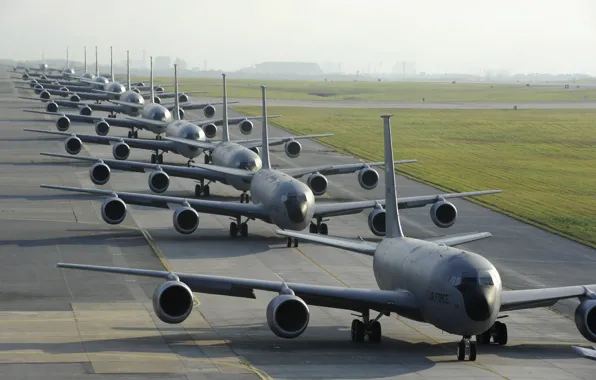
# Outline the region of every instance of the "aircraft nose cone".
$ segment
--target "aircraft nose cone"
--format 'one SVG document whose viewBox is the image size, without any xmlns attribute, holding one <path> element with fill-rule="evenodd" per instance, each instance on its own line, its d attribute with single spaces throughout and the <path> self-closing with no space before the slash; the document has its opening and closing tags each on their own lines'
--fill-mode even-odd
<svg viewBox="0 0 596 380">
<path fill-rule="evenodd" d="M 496 291 L 493 285 L 489 287 L 477 285 L 464 285 L 459 287 L 460 292 L 463 294 L 465 309 L 468 316 L 472 321 L 480 322 L 488 320 L 494 311 L 495 305 Z"/>
<path fill-rule="evenodd" d="M 296 199 L 289 199 L 284 202 L 289 218 L 292 222 L 297 224 L 305 222 L 308 206 L 307 201 L 300 201 Z"/>
</svg>

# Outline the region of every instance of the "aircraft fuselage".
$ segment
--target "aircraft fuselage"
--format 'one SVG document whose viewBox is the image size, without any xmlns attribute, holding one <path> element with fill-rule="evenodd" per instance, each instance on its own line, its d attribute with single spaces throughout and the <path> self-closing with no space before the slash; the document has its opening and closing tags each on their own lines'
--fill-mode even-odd
<svg viewBox="0 0 596 380">
<path fill-rule="evenodd" d="M 225 141 L 218 144 L 211 153 L 211 157 L 213 165 L 244 170 L 255 172 L 261 170 L 262 166 L 262 162 L 260 156 L 256 153 L 236 143 L 228 141 Z M 238 177 L 229 175 L 231 176 L 226 176 L 226 184 L 233 186 L 236 190 L 243 191 L 249 191 L 251 188 L 251 182 Z"/>
</svg>

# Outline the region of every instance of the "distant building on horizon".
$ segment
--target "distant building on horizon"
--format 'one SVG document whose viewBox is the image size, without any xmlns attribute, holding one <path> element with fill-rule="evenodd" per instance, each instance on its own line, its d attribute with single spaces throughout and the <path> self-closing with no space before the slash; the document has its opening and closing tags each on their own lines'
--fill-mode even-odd
<svg viewBox="0 0 596 380">
<path fill-rule="evenodd" d="M 265 62 L 254 65 L 253 67 L 240 70 L 238 72 L 259 74 L 282 75 L 322 75 L 323 72 L 317 63 L 309 62 Z"/>
</svg>

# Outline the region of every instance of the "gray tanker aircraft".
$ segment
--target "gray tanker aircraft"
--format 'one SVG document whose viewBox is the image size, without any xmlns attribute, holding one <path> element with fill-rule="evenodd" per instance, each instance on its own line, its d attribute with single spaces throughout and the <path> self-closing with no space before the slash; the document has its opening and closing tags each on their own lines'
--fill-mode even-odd
<svg viewBox="0 0 596 380">
<path fill-rule="evenodd" d="M 250 182 L 250 192 L 253 203 L 234 203 L 154 195 L 60 186 L 40 185 L 45 188 L 107 196 L 101 207 L 101 214 L 104 221 L 109 224 L 119 224 L 125 219 L 127 212 L 126 202 L 133 204 L 164 208 L 168 208 L 172 205 L 181 205 L 174 211 L 173 222 L 175 230 L 182 234 L 192 234 L 199 225 L 199 212 L 229 216 L 236 220 L 230 223 L 230 237 L 247 236 L 248 232 L 247 221 L 253 219 L 258 219 L 284 229 L 300 231 L 310 225 L 310 230 L 324 234 L 328 232 L 327 224 L 321 223 L 324 217 L 354 214 L 369 208 L 374 208 L 369 217 L 369 226 L 374 233 L 383 236 L 385 212 L 382 208 L 383 200 L 315 204 L 314 194 L 308 186 L 284 172 L 272 169 L 270 164 L 266 105 L 265 100 L 265 87 L 262 85 L 263 97 L 262 169 L 255 173 L 246 170 L 246 180 Z M 457 212 L 454 206 L 444 199 L 497 193 L 501 190 L 410 197 L 402 199 L 400 203 L 401 208 L 422 207 L 432 203 L 431 217 L 436 224 L 445 227 L 450 227 L 455 221 Z M 230 169 L 207 165 L 202 167 L 221 173 L 232 172 L 237 173 L 237 169 Z M 288 237 L 288 246 L 297 246 L 298 241 Z M 316 224 L 310 221 L 316 219 Z M 244 216 L 247 220 L 242 222 Z"/>
<path fill-rule="evenodd" d="M 269 303 L 266 309 L 266 320 L 271 331 L 279 337 L 289 339 L 298 337 L 307 329 L 310 319 L 309 305 L 353 311 L 362 314 L 351 323 L 351 337 L 354 342 L 363 342 L 366 336 L 372 342 L 380 342 L 382 335 L 380 318 L 394 313 L 402 317 L 431 324 L 446 332 L 463 336 L 457 347 L 457 360 L 465 360 L 466 356 L 473 362 L 476 358 L 476 344 L 469 341 L 474 334 L 478 343 L 489 344 L 491 337 L 496 343 L 507 344 L 507 325 L 496 320 L 500 312 L 550 306 L 563 299 L 578 298 L 581 302 L 575 311 L 575 324 L 582 335 L 591 342 L 596 342 L 596 285 L 516 290 L 504 290 L 498 271 L 490 262 L 480 255 L 452 247 L 488 237 L 490 233 L 477 233 L 420 240 L 405 237 L 400 224 L 395 179 L 389 115 L 384 115 L 385 127 L 386 216 L 385 221 L 386 237 L 378 244 L 362 241 L 282 231 L 277 232 L 284 235 L 347 249 L 373 257 L 373 273 L 379 289 L 352 288 L 229 277 L 116 267 L 58 263 L 57 268 L 73 269 L 157 278 L 165 280 L 154 292 L 152 299 L 156 316 L 167 324 L 179 324 L 186 320 L 193 310 L 193 292 L 256 299 L 255 290 L 278 293 Z M 373 320 L 370 316 L 371 310 L 378 314 Z"/>
</svg>

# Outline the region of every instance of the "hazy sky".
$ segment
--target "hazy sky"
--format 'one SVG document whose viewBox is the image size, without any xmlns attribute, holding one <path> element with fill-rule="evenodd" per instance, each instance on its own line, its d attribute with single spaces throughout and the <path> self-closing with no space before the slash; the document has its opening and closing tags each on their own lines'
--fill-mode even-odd
<svg viewBox="0 0 596 380">
<path fill-rule="evenodd" d="M 184 59 L 192 66 L 202 65 L 206 59 L 209 68 L 233 70 L 264 61 L 284 61 L 341 62 L 345 72 L 376 67 L 376 71 L 389 71 L 395 62 L 402 60 L 415 61 L 417 71 L 478 73 L 482 70 L 508 70 L 516 72 L 582 72 L 596 74 L 596 0 L 251 0 L 127 0 L 51 0 L 0 0 L 0 58 L 39 59 L 44 48 L 46 58 L 59 58 L 65 56 L 65 47 L 69 45 L 71 57 L 82 61 L 84 44 L 92 54 L 93 46 L 98 45 L 100 62 L 109 63 L 109 45 L 114 47 L 115 61 L 125 60 L 125 49 L 131 49 L 131 59 L 141 59 L 144 48 L 149 56 L 167 55 Z"/>
</svg>

